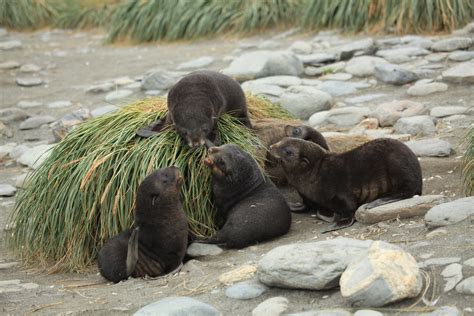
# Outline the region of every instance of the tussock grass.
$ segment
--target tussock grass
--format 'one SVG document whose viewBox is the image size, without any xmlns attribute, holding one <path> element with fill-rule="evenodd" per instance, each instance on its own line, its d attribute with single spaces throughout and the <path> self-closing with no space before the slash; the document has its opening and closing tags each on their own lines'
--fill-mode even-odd
<svg viewBox="0 0 474 316">
<path fill-rule="evenodd" d="M 102 4 L 91 1 L 87 2 L 74 0 L 55 0 L 56 4 L 55 5 L 57 13 L 54 18 L 54 26 L 59 28 L 68 29 L 81 29 L 88 28 L 103 27 L 109 24 L 113 10 L 114 2 Z"/>
<path fill-rule="evenodd" d="M 465 139 L 466 151 L 464 155 L 463 169 L 462 170 L 463 189 L 466 196 L 472 196 L 474 193 L 474 126 L 472 126 L 467 133 Z"/>
<path fill-rule="evenodd" d="M 3 26 L 22 30 L 29 29 L 34 29 L 45 26 L 51 18 L 56 13 L 54 7 L 49 3 L 45 1 L 29 0 L 0 0 L 0 26 Z"/>
<path fill-rule="evenodd" d="M 15 225 L 10 240 L 11 244 L 26 263 L 40 262 L 49 267 L 55 263 L 51 270 L 80 270 L 86 268 L 94 259 L 99 248 L 106 239 L 131 226 L 133 219 L 135 194 L 139 184 L 147 174 L 156 169 L 172 165 L 177 166 L 183 173 L 185 180 L 182 191 L 183 204 L 188 216 L 190 230 L 197 236 L 209 236 L 216 230 L 213 223 L 214 211 L 211 201 L 210 173 L 207 166 L 202 162 L 206 154 L 205 148 L 189 149 L 172 128 L 148 139 L 136 138 L 135 131 L 140 127 L 164 116 L 167 110 L 165 97 L 135 102 L 124 107 L 120 111 L 85 122 L 71 132 L 53 148 L 51 154 L 39 168 L 29 176 L 26 188 L 18 193 L 12 220 Z M 218 121 L 218 132 L 222 143 L 235 143 L 253 155 L 262 166 L 264 157 L 255 156 L 261 144 L 257 137 L 233 117 L 226 115 Z M 265 100 L 248 95 L 250 118 L 276 117 L 292 118 L 287 112 Z"/>
</svg>

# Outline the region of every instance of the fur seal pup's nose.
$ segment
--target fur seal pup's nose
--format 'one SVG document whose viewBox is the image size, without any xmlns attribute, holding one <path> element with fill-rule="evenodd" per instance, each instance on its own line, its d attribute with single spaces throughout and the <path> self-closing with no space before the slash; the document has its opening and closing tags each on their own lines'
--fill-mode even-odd
<svg viewBox="0 0 474 316">
<path fill-rule="evenodd" d="M 208 150 L 209 153 L 212 154 L 217 153 L 219 151 L 218 147 L 213 146 L 215 147 L 210 147 Z"/>
<path fill-rule="evenodd" d="M 213 164 L 213 159 L 211 157 L 207 157 L 204 159 L 204 163 L 208 166 L 212 166 Z"/>
</svg>

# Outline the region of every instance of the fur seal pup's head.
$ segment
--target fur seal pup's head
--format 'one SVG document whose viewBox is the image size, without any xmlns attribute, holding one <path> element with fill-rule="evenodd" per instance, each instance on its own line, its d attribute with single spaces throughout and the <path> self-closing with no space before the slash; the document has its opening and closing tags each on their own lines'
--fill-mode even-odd
<svg viewBox="0 0 474 316">
<path fill-rule="evenodd" d="M 291 137 L 298 138 L 314 142 L 322 147 L 327 150 L 329 150 L 329 147 L 323 135 L 312 127 L 304 125 L 286 125 L 284 129 L 286 137 Z"/>
<path fill-rule="evenodd" d="M 244 151 L 238 146 L 234 144 L 226 144 L 221 146 L 209 148 L 207 157 L 205 158 L 204 163 L 210 167 L 214 179 L 221 180 L 231 183 L 242 183 L 256 181 L 259 179 L 264 179 L 255 160 L 248 153 Z"/>
<path fill-rule="evenodd" d="M 327 155 L 327 151 L 319 145 L 312 142 L 297 138 L 291 137 L 286 137 L 277 143 L 270 146 L 270 154 L 279 161 L 280 164 L 287 170 L 295 170 L 305 169 L 313 163 Z"/>
<path fill-rule="evenodd" d="M 183 182 L 183 178 L 178 168 L 174 167 L 166 167 L 153 172 L 146 177 L 139 186 L 136 198 L 136 207 L 135 220 L 140 219 L 153 220 L 157 214 L 153 213 L 160 210 L 159 206 L 171 205 L 179 201 L 180 197 L 180 189 Z"/>
<path fill-rule="evenodd" d="M 199 114 L 193 115 L 192 119 L 189 118 L 189 114 L 183 115 L 177 114 L 179 115 L 174 115 L 174 120 L 176 129 L 178 133 L 188 146 L 192 148 L 201 146 L 205 144 L 206 139 L 208 139 L 213 129 L 215 124 L 215 120 L 214 118 L 210 121 L 208 116 Z"/>
</svg>

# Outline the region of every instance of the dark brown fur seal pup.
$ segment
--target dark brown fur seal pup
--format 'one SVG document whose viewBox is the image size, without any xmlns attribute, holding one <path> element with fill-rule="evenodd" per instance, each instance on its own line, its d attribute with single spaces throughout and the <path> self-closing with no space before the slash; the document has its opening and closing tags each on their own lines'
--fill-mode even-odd
<svg viewBox="0 0 474 316">
<path fill-rule="evenodd" d="M 129 277 L 143 277 L 147 275 L 153 277 L 169 273 L 181 265 L 187 246 L 188 230 L 187 219 L 180 200 L 180 190 L 182 178 L 178 169 L 174 167 L 168 167 L 156 171 L 147 176 L 140 185 L 137 192 L 134 228 L 126 230 L 106 241 L 98 255 L 98 264 L 101 275 L 105 278 L 116 283 Z"/>
<path fill-rule="evenodd" d="M 314 143 L 319 145 L 326 150 L 330 150 L 326 140 L 322 134 L 313 128 L 309 126 L 303 125 L 293 126 L 288 124 L 285 128 L 285 135 L 288 137 L 293 137 L 303 139 Z"/>
<path fill-rule="evenodd" d="M 221 244 L 229 248 L 241 248 L 286 234 L 291 226 L 291 214 L 288 206 L 282 194 L 269 179 L 265 179 L 254 159 L 235 144 L 228 144 L 218 147 L 211 147 L 205 162 L 211 169 L 214 204 L 217 209 L 216 222 L 219 230 L 214 236 L 202 242 Z"/>
<path fill-rule="evenodd" d="M 245 125 L 250 128 L 251 126 L 247 111 L 247 107 L 245 95 L 239 83 L 227 76 L 213 71 L 197 71 L 186 76 L 176 83 L 168 93 L 168 114 L 164 120 L 164 122 L 160 120 L 147 127 L 137 131 L 138 136 L 148 137 L 158 132 L 165 126 L 174 124 L 177 131 L 182 138 L 190 147 L 194 147 L 204 145 L 206 138 L 216 144 L 216 125 L 217 121 L 224 113 L 228 113 L 236 117 Z"/>
<path fill-rule="evenodd" d="M 416 156 L 407 146 L 397 140 L 389 139 L 376 139 L 347 152 L 338 154 L 328 152 L 320 146 L 311 142 L 295 138 L 284 138 L 283 140 L 271 146 L 270 151 L 281 163 L 285 171 L 289 184 L 297 189 L 300 195 L 323 209 L 335 212 L 338 218 L 338 227 L 346 224 L 345 228 L 353 224 L 355 210 L 362 204 L 367 203 L 367 208 L 371 208 L 394 201 L 422 194 L 422 183 L 421 168 Z"/>
</svg>

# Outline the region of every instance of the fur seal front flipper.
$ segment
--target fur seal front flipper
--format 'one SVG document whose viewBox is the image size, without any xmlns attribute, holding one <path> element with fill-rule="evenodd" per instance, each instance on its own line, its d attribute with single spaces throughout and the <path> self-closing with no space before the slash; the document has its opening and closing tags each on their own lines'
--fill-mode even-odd
<svg viewBox="0 0 474 316">
<path fill-rule="evenodd" d="M 127 256 L 126 263 L 126 270 L 127 276 L 130 276 L 133 272 L 135 270 L 136 264 L 138 260 L 138 243 L 139 231 L 139 227 L 136 227 L 132 232 L 128 242 Z"/>
<path fill-rule="evenodd" d="M 145 127 L 140 128 L 136 131 L 136 135 L 137 135 L 143 138 L 148 138 L 159 133 L 163 128 L 165 125 L 163 120 L 160 119 L 156 121 Z"/>
<path fill-rule="evenodd" d="M 324 234 L 330 232 L 335 231 L 346 228 L 351 227 L 355 222 L 355 218 L 353 217 L 349 218 L 347 218 L 338 220 L 338 221 L 331 225 L 329 229 L 323 231 L 322 234 Z"/>
</svg>

